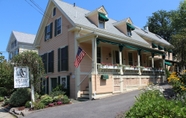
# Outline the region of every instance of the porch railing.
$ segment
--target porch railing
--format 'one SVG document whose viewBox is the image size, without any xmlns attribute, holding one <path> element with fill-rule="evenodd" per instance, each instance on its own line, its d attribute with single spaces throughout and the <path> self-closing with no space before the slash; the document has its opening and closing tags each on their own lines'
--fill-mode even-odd
<svg viewBox="0 0 186 118">
<path fill-rule="evenodd" d="M 109 74 L 120 75 L 121 73 L 121 68 L 123 71 L 123 75 L 139 75 L 139 68 L 141 71 L 141 75 L 162 75 L 164 74 L 164 70 L 163 69 L 159 69 L 150 67 L 146 67 L 140 66 L 141 67 L 135 66 L 125 65 L 113 64 L 115 65 L 110 64 L 106 65 L 107 64 L 102 64 L 98 63 L 97 66 L 98 64 L 98 73 L 101 74 Z"/>
</svg>

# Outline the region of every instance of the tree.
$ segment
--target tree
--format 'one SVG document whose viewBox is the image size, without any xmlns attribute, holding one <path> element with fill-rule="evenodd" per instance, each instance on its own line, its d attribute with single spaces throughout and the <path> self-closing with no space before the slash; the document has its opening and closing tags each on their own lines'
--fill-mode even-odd
<svg viewBox="0 0 186 118">
<path fill-rule="evenodd" d="M 156 12 L 154 12 L 152 16 L 148 18 L 148 23 L 147 21 L 146 26 L 148 26 L 150 31 L 156 34 L 157 34 L 163 38 L 168 41 L 171 39 L 171 35 L 173 34 L 174 30 L 172 27 L 172 19 L 171 17 L 176 13 L 173 11 L 168 12 L 164 10 L 160 10 Z"/>
<path fill-rule="evenodd" d="M 36 91 L 39 91 L 40 86 L 39 88 L 40 79 L 43 75 L 44 74 L 44 70 L 43 63 L 41 58 L 36 52 L 30 51 L 26 51 L 24 52 L 23 52 L 20 54 L 13 57 L 12 62 L 15 66 L 26 66 L 30 69 L 29 70 L 31 76 L 32 74 L 34 79 L 30 82 L 33 84 Z"/>
<path fill-rule="evenodd" d="M 4 59 L 4 55 L 3 57 L 1 51 L 0 54 L 0 96 L 5 96 L 9 95 L 13 92 L 14 88 L 14 84 L 13 73 L 13 66 Z"/>
</svg>

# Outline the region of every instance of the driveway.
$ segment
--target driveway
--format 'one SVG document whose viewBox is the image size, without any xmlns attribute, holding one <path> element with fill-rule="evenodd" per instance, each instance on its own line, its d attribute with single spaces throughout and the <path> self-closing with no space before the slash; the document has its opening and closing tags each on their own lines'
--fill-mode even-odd
<svg viewBox="0 0 186 118">
<path fill-rule="evenodd" d="M 134 104 L 135 98 L 140 92 L 139 90 L 135 90 L 137 91 L 133 91 L 117 95 L 115 95 L 111 97 L 105 98 L 98 100 L 89 101 L 85 102 L 81 102 L 73 104 L 60 106 L 51 108 L 49 108 L 37 111 L 27 115 L 25 118 L 114 118 L 117 114 L 118 113 L 129 110 L 130 107 Z"/>
</svg>

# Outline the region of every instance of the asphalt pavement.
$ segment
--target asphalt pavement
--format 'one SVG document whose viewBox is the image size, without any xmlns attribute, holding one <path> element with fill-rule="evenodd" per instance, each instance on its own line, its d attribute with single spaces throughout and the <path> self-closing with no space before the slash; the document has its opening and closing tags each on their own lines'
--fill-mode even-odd
<svg viewBox="0 0 186 118">
<path fill-rule="evenodd" d="M 135 98 L 140 92 L 140 90 L 135 90 L 137 91 L 133 91 L 117 95 L 115 95 L 111 97 L 104 98 L 102 99 L 89 101 L 83 102 L 79 102 L 74 104 L 58 106 L 59 107 L 48 108 L 34 112 L 25 116 L 25 118 L 115 118 L 119 112 L 120 113 L 129 110 L 130 107 L 134 104 Z"/>
</svg>

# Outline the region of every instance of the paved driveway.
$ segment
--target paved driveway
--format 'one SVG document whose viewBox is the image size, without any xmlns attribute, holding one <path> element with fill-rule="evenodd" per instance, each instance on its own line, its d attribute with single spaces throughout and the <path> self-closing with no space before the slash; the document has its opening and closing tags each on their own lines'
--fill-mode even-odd
<svg viewBox="0 0 186 118">
<path fill-rule="evenodd" d="M 77 103 L 69 105 L 60 106 L 52 108 L 49 108 L 32 113 L 26 116 L 26 118 L 114 118 L 117 114 L 118 113 L 128 110 L 130 106 L 132 106 L 135 100 L 135 96 L 137 96 L 138 95 L 140 91 L 138 90 L 136 91 L 134 91 L 117 95 L 103 99 L 90 101 Z"/>
</svg>

